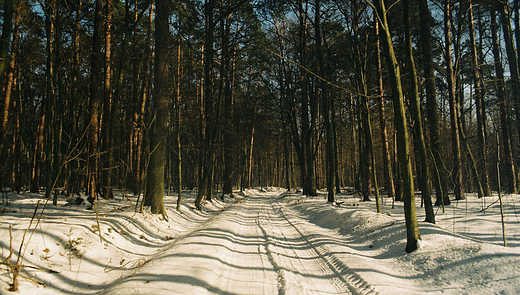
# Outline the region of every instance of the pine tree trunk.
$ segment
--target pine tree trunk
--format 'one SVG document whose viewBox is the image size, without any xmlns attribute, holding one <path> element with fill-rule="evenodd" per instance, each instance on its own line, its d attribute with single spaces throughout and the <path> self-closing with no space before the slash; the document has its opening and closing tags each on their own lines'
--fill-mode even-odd
<svg viewBox="0 0 520 295">
<path fill-rule="evenodd" d="M 89 180 L 88 193 L 92 198 L 97 199 L 97 194 L 98 186 L 97 182 L 99 169 L 99 138 L 98 134 L 100 129 L 99 114 L 101 95 L 100 88 L 102 84 L 101 70 L 103 63 L 102 49 L 103 15 L 103 11 L 102 0 L 96 0 L 95 7 L 95 13 L 93 39 L 93 48 L 91 64 L 90 100 L 89 101 L 89 113 L 90 117 L 88 127 L 89 145 Z"/>
<path fill-rule="evenodd" d="M 514 107 L 516 110 L 515 115 L 517 132 L 520 132 L 520 111 L 518 111 L 520 108 L 520 73 L 517 53 L 515 45 L 513 39 L 513 34 L 511 26 L 511 18 L 509 10 L 507 4 L 497 0 L 495 0 L 495 4 L 496 10 L 500 12 L 501 16 L 501 22 L 503 31 L 504 41 L 506 48 L 506 52 L 509 64 L 509 69 L 511 76 L 513 100 Z M 517 163 L 520 163 L 520 153 L 517 156 Z M 518 175 L 515 176 L 518 182 Z"/>
<path fill-rule="evenodd" d="M 419 160 L 421 172 L 421 176 L 419 180 L 419 185 L 425 205 L 426 222 L 435 223 L 435 217 L 431 200 L 430 177 L 430 172 L 428 160 L 428 153 L 426 147 L 421 111 L 419 96 L 418 82 L 413 53 L 410 18 L 410 0 L 403 0 L 404 13 L 403 15 L 404 21 L 406 49 L 407 69 L 411 84 L 408 96 L 410 101 L 412 116 L 414 123 L 414 145 L 419 155 Z"/>
<path fill-rule="evenodd" d="M 55 84 L 54 73 L 55 54 L 54 50 L 55 46 L 55 21 L 56 5 L 55 1 L 51 0 L 45 2 L 46 16 L 47 48 L 46 88 L 45 107 L 46 118 L 45 123 L 45 144 L 44 148 L 45 152 L 45 165 L 44 180 L 46 188 L 45 198 L 50 199 L 53 187 L 53 178 L 54 156 L 54 137 L 55 133 L 54 126 L 54 113 L 56 102 Z"/>
<path fill-rule="evenodd" d="M 504 178 L 503 183 L 507 193 L 514 194 L 517 192 L 517 187 L 514 164 L 513 160 L 510 135 L 511 133 L 509 118 L 509 106 L 506 100 L 504 81 L 504 73 L 500 53 L 500 47 L 498 37 L 498 26 L 496 18 L 496 12 L 492 8 L 490 12 L 491 16 L 492 40 L 493 45 L 492 49 L 494 58 L 495 72 L 497 77 L 496 90 L 498 102 L 500 119 L 502 143 L 504 157 L 500 167 L 501 171 L 500 175 Z"/>
<path fill-rule="evenodd" d="M 13 4 L 13 0 L 4 0 L 3 19 L 2 33 L 0 37 L 0 81 L 2 88 L 6 85 L 3 83 L 8 66 L 9 58 L 8 60 L 9 47 L 12 29 L 12 23 L 14 11 Z M 10 103 L 10 96 L 5 95 L 2 103 L 3 107 L 0 119 L 0 139 L 2 139 L 2 143 L 0 143 L 0 152 L 2 152 L 2 148 L 5 141 L 4 139 L 7 132 L 7 128 L 8 118 Z"/>
<path fill-rule="evenodd" d="M 459 108 L 456 96 L 451 47 L 451 13 L 450 0 L 445 0 L 444 19 L 445 40 L 447 72 L 447 79 L 450 110 L 450 119 L 452 143 L 453 164 L 452 179 L 454 186 L 454 195 L 457 200 L 461 200 L 465 198 L 464 193 L 464 188 L 462 168 L 462 159 L 459 124 L 458 120 Z M 443 202 L 444 200 L 437 195 L 436 205 L 448 205 Z"/>
<path fill-rule="evenodd" d="M 469 30 L 471 51 L 473 80 L 474 84 L 477 125 L 478 152 L 479 158 L 477 161 L 481 184 L 483 188 L 484 196 L 491 196 L 487 166 L 487 153 L 485 133 L 486 116 L 484 110 L 484 97 L 480 75 L 478 63 L 477 48 L 475 38 L 475 30 L 473 14 L 473 8 L 471 0 L 469 0 L 469 7 L 468 11 L 469 15 Z"/>
<path fill-rule="evenodd" d="M 0 82 L 4 79 L 8 64 L 8 59 L 9 47 L 12 29 L 12 22 L 13 18 L 14 10 L 13 0 L 4 0 L 3 3 L 4 4 L 3 11 L 3 18 L 2 33 L 0 37 Z M 4 115 L 2 118 L 2 128 L 4 125 L 4 121 L 8 118 Z M 4 108 L 9 106 L 9 102 L 4 102 Z"/>
<path fill-rule="evenodd" d="M 222 42 L 223 48 L 222 47 L 223 55 L 223 66 L 224 72 L 222 73 L 224 86 L 224 119 L 223 123 L 224 125 L 223 130 L 224 136 L 224 163 L 223 186 L 223 194 L 232 194 L 233 186 L 233 174 L 234 166 L 233 139 L 232 134 L 234 118 L 233 117 L 233 108 L 232 77 L 233 74 L 231 66 L 231 58 L 232 58 L 230 42 L 230 29 L 231 13 L 223 21 L 223 38 Z"/>
<path fill-rule="evenodd" d="M 421 52 L 423 56 L 424 72 L 425 78 L 424 82 L 426 93 L 426 99 L 427 119 L 429 131 L 431 147 L 431 151 L 433 155 L 434 185 L 438 199 L 442 197 L 445 205 L 450 204 L 448 193 L 448 178 L 442 156 L 443 150 L 440 135 L 436 89 L 434 65 L 433 60 L 431 40 L 432 38 L 430 21 L 431 17 L 428 5 L 427 0 L 419 0 L 420 24 L 420 36 Z"/>
<path fill-rule="evenodd" d="M 326 136 L 326 173 L 328 197 L 327 201 L 331 203 L 335 201 L 336 177 L 336 173 L 334 153 L 335 153 L 334 146 L 334 135 L 331 120 L 330 111 L 331 113 L 330 104 L 330 100 L 327 82 L 321 79 L 321 101 L 323 118 Z M 315 24 L 316 38 L 316 47 L 320 76 L 325 79 L 325 67 L 324 56 L 322 46 L 322 40 L 320 22 L 321 22 L 320 15 L 321 14 L 320 7 L 320 1 L 316 0 Z"/>
<path fill-rule="evenodd" d="M 201 165 L 199 179 L 199 188 L 195 202 L 196 208 L 200 210 L 202 201 L 211 199 L 214 175 L 214 171 L 216 148 L 216 141 L 219 137 L 220 131 L 221 101 L 220 95 L 216 101 L 213 97 L 213 60 L 214 54 L 213 49 L 215 25 L 213 18 L 215 4 L 215 0 L 208 0 L 205 8 L 206 26 L 205 30 L 206 34 L 204 47 L 206 51 L 204 55 L 204 83 L 203 87 L 204 111 L 204 137 Z"/>
<path fill-rule="evenodd" d="M 106 0 L 105 13 L 106 22 L 105 23 L 105 77 L 104 90 L 103 113 L 102 133 L 103 137 L 102 144 L 103 159 L 102 190 L 102 194 L 104 198 L 109 199 L 113 198 L 112 185 L 111 181 L 113 172 L 113 144 L 113 123 L 114 121 L 112 117 L 113 111 L 113 102 L 111 81 L 112 77 L 111 40 L 112 20 L 112 0 Z"/>
<path fill-rule="evenodd" d="M 178 39 L 177 58 L 177 70 L 176 77 L 177 81 L 176 86 L 176 97 L 175 101 L 176 129 L 174 142 L 176 156 L 175 167 L 176 180 L 175 180 L 178 191 L 178 194 L 176 210 L 179 211 L 181 210 L 182 193 L 182 164 L 181 131 L 181 89 L 182 67 L 182 59 L 181 40 L 180 35 Z"/>
<path fill-rule="evenodd" d="M 387 11 L 383 0 L 376 0 L 375 3 L 381 26 L 384 32 L 383 39 L 383 49 L 386 59 L 392 87 L 392 96 L 394 104 L 394 109 L 395 123 L 397 134 L 397 146 L 403 189 L 402 187 L 407 238 L 406 252 L 409 253 L 417 249 L 419 240 L 421 240 L 416 214 L 414 185 L 412 171 L 409 148 L 408 146 L 409 140 L 408 129 L 406 119 L 400 71 L 394 50 L 391 33 L 388 26 L 387 15 Z"/>
<path fill-rule="evenodd" d="M 167 219 L 166 211 L 163 203 L 164 193 L 164 178 L 166 158 L 166 143 L 168 131 L 169 113 L 169 61 L 169 23 L 170 9 L 169 2 L 165 0 L 156 0 L 157 12 L 155 22 L 155 35 L 154 92 L 153 94 L 154 106 L 153 134 L 150 140 L 151 146 L 150 161 L 147 172 L 147 191 L 144 201 L 144 205 L 151 205 L 151 214 L 161 214 L 163 218 Z"/>
<path fill-rule="evenodd" d="M 386 125 L 384 89 L 383 84 L 383 78 L 381 58 L 380 49 L 380 43 L 379 22 L 375 21 L 376 32 L 377 38 L 376 43 L 378 71 L 379 101 L 378 99 L 379 117 L 379 123 L 381 138 L 384 175 L 385 182 L 384 185 L 389 196 L 387 197 L 394 198 L 395 192 L 395 188 L 393 178 L 393 173 L 391 165 L 391 160 L 389 151 L 387 131 Z"/>
</svg>

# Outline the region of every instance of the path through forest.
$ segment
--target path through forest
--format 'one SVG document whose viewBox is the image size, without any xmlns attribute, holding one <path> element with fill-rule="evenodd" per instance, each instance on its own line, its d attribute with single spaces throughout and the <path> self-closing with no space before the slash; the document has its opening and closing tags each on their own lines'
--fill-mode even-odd
<svg viewBox="0 0 520 295">
<path fill-rule="evenodd" d="M 197 229 L 174 242 L 134 273 L 114 282 L 103 294 L 261 294 L 368 294 L 375 293 L 364 280 L 340 260 L 328 249 L 331 239 L 313 230 L 309 235 L 301 230 L 312 226 L 278 202 L 285 196 L 279 191 L 258 193 L 231 205 Z"/>
</svg>

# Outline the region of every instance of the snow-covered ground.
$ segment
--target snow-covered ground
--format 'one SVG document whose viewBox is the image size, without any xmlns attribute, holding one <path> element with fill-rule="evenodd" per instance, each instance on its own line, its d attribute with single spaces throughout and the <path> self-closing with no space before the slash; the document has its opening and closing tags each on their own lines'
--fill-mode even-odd
<svg viewBox="0 0 520 295">
<path fill-rule="evenodd" d="M 39 194 L 9 194 L 9 206 L 0 207 L 0 240 L 2 265 L 0 269 L 0 294 L 7 294 L 12 277 L 6 265 L 11 246 L 14 252 L 8 263 L 16 263 L 20 248 L 24 257 L 18 294 L 311 294 L 520 294 L 520 219 L 517 215 L 520 208 L 520 196 L 504 195 L 505 225 L 508 248 L 503 246 L 500 207 L 496 197 L 481 199 L 469 194 L 466 201 L 454 202 L 443 211 L 436 207 L 437 225 L 420 222 L 422 240 L 419 251 L 405 253 L 405 231 L 402 203 L 396 203 L 393 209 L 391 199 L 385 198 L 382 206 L 384 214 L 375 214 L 375 202 L 361 202 L 355 194 L 338 196 L 339 207 L 328 204 L 324 194 L 312 198 L 274 188 L 237 192 L 234 197 L 206 204 L 201 212 L 193 209 L 194 192 L 185 192 L 181 214 L 175 211 L 176 196 L 165 197 L 169 221 L 157 215 L 134 213 L 135 197 L 118 193 L 115 200 L 102 200 L 98 207 L 99 227 L 95 212 L 87 209 L 87 205 L 72 205 L 61 199 L 57 207 L 45 203 Z M 424 210 L 417 199 L 418 220 L 424 220 Z M 8 230 L 12 225 L 12 239 Z"/>
</svg>

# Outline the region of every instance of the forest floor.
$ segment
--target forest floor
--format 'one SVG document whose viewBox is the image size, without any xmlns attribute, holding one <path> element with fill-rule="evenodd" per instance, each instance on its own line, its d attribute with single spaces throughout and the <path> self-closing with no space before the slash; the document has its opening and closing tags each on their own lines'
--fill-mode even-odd
<svg viewBox="0 0 520 295">
<path fill-rule="evenodd" d="M 202 211 L 194 210 L 194 192 L 185 192 L 181 214 L 175 210 L 176 196 L 165 196 L 168 222 L 158 215 L 134 213 L 135 197 L 118 193 L 115 200 L 101 200 L 98 207 L 99 227 L 95 212 L 87 208 L 88 204 L 72 204 L 63 199 L 54 207 L 42 200 L 42 195 L 29 193 L 9 194 L 9 205 L 0 207 L 0 240 L 2 265 L 0 269 L 0 294 L 13 294 L 7 291 L 13 278 L 6 265 L 15 264 L 21 249 L 23 258 L 19 294 L 289 294 L 520 294 L 520 195 L 504 195 L 505 227 L 508 247 L 503 246 L 500 206 L 496 196 L 480 199 L 468 193 L 466 201 L 454 201 L 444 209 L 436 207 L 437 225 L 424 223 L 424 210 L 416 200 L 422 240 L 417 251 L 405 253 L 406 236 L 402 203 L 383 198 L 383 214 L 375 214 L 375 202 L 362 202 L 356 194 L 338 194 L 338 204 L 326 203 L 326 194 L 310 197 L 273 188 L 247 190 L 205 205 Z M 10 247 L 14 251 L 9 260 Z"/>
</svg>

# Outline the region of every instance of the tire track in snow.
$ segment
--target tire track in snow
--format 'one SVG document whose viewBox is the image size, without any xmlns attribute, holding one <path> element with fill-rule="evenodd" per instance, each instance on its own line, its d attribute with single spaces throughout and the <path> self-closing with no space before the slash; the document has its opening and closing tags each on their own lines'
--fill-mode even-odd
<svg viewBox="0 0 520 295">
<path fill-rule="evenodd" d="M 300 292 L 320 293 L 325 292 L 333 294 L 353 294 L 360 295 L 377 294 L 370 285 L 363 280 L 357 273 L 349 268 L 323 245 L 316 245 L 315 240 L 306 236 L 286 215 L 281 204 L 271 199 L 269 205 L 265 204 L 259 208 L 258 223 L 266 239 L 266 246 L 270 259 L 278 274 L 284 278 L 285 288 L 284 292 L 288 292 L 289 285 L 300 288 Z M 330 287 L 326 287 L 324 283 L 325 277 L 336 291 L 331 291 Z"/>
<path fill-rule="evenodd" d="M 274 259 L 273 254 L 270 249 L 269 244 L 269 239 L 268 235 L 266 231 L 260 223 L 258 218 L 257 220 L 257 224 L 264 236 L 265 241 L 264 248 L 265 246 L 267 256 L 269 261 L 272 265 L 277 274 L 277 279 L 278 295 L 285 295 L 285 290 L 286 284 L 285 277 L 283 273 L 283 271 Z"/>
<path fill-rule="evenodd" d="M 361 276 L 347 266 L 332 253 L 323 245 L 314 246 L 314 242 L 315 238 L 308 239 L 288 217 L 284 212 L 282 206 L 278 201 L 272 204 L 274 212 L 279 212 L 279 215 L 294 229 L 309 248 L 313 252 L 319 257 L 321 262 L 325 264 L 326 268 L 330 269 L 344 285 L 351 294 L 367 295 L 378 294 Z"/>
</svg>

